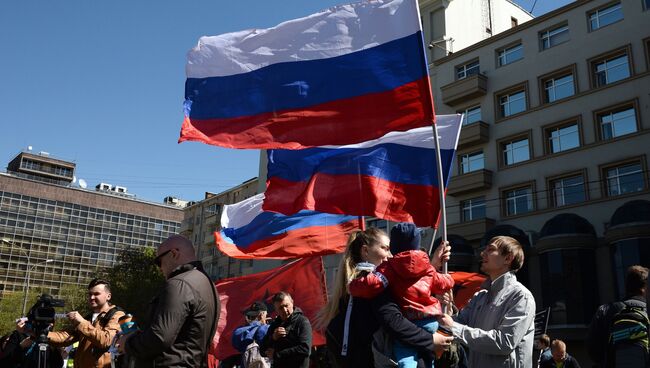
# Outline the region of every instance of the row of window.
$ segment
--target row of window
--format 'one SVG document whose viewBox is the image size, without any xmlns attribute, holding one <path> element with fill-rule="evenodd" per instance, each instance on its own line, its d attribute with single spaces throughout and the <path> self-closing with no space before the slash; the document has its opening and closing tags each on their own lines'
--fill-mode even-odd
<svg viewBox="0 0 650 368">
<path fill-rule="evenodd" d="M 595 121 L 597 125 L 599 141 L 604 141 L 634 133 L 639 130 L 639 121 L 637 101 L 630 101 L 595 112 Z M 544 145 L 545 154 L 554 154 L 578 148 L 583 146 L 581 130 L 581 117 L 577 116 L 552 125 L 543 127 Z M 504 167 L 527 161 L 532 158 L 531 131 L 500 139 L 497 143 L 499 158 L 499 166 Z M 483 169 L 485 165 L 485 153 L 481 150 L 460 154 L 458 159 L 460 175 Z"/>
<path fill-rule="evenodd" d="M 608 197 L 612 197 L 647 190 L 645 163 L 641 157 L 631 160 L 601 167 L 601 176 L 604 187 L 604 194 Z M 581 171 L 547 179 L 548 206 L 555 208 L 580 203 L 589 200 L 589 183 L 586 179 L 586 172 Z M 534 181 L 523 185 L 505 189 L 501 191 L 500 204 L 503 216 L 514 216 L 534 211 L 536 206 L 535 198 L 536 194 Z M 461 222 L 470 221 L 486 217 L 486 198 L 481 196 L 460 201 Z"/>
<path fill-rule="evenodd" d="M 21 168 L 30 170 L 37 171 L 54 174 L 60 176 L 72 178 L 73 176 L 73 169 L 66 167 L 59 166 L 47 164 L 23 158 L 21 162 Z"/>
<path fill-rule="evenodd" d="M 627 46 L 588 61 L 592 72 L 592 84 L 594 88 L 600 87 L 626 79 L 632 76 L 631 59 L 631 48 Z M 541 103 L 546 104 L 555 102 L 575 95 L 578 91 L 576 80 L 576 69 L 573 65 L 540 77 L 539 80 Z M 495 92 L 496 119 L 500 120 L 526 111 L 529 107 L 528 84 L 525 82 L 500 91 Z M 480 104 L 469 107 L 457 112 L 465 114 L 464 125 L 468 125 L 482 120 Z M 650 40 L 646 40 L 646 48 L 650 51 Z"/>
<path fill-rule="evenodd" d="M 619 21 L 623 20 L 623 11 L 621 3 L 617 2 L 587 12 L 589 27 L 590 31 L 594 31 L 601 28 Z M 566 21 L 539 32 L 538 37 L 540 50 L 545 50 L 570 40 L 569 29 L 569 25 Z M 502 67 L 524 58 L 524 48 L 523 43 L 519 42 L 501 48 L 496 50 L 496 56 L 497 66 Z M 479 60 L 474 60 L 470 62 L 456 67 L 456 79 L 463 79 L 473 75 L 479 74 L 480 70 Z"/>
</svg>

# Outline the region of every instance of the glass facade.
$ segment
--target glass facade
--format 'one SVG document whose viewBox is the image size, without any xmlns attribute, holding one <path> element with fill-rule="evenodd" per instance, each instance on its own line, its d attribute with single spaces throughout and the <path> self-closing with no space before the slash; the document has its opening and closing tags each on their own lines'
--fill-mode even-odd
<svg viewBox="0 0 650 368">
<path fill-rule="evenodd" d="M 29 258 L 31 287 L 40 288 L 56 295 L 64 284 L 86 284 L 98 269 L 113 266 L 120 249 L 128 247 L 156 246 L 167 237 L 179 231 L 180 223 L 86 206 L 68 202 L 50 200 L 0 190 L 0 238 L 4 239 L 0 251 L 0 283 L 4 291 L 22 290 L 27 274 L 27 266 Z M 45 264 L 49 258 L 54 261 Z"/>
<path fill-rule="evenodd" d="M 646 267 L 650 267 L 650 238 L 644 237 L 621 240 L 611 244 L 611 256 L 618 298 L 619 299 L 623 298 L 625 293 L 624 280 L 627 268 L 633 265 L 640 265 Z"/>
<path fill-rule="evenodd" d="M 559 249 L 546 252 L 539 255 L 541 271 L 543 308 L 551 307 L 551 311 L 549 325 L 588 324 L 598 303 L 597 284 L 597 273 L 592 271 L 596 269 L 595 255 L 593 249 Z M 543 309 L 538 306 L 538 310 Z"/>
</svg>

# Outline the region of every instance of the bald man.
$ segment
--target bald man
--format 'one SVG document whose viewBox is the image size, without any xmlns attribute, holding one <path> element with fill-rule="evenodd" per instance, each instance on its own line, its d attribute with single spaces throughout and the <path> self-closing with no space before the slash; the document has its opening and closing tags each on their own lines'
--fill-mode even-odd
<svg viewBox="0 0 650 368">
<path fill-rule="evenodd" d="M 217 292 L 212 282 L 204 271 L 201 263 L 196 258 L 194 248 L 189 240 L 179 235 L 172 235 L 158 247 L 155 260 L 156 265 L 161 269 L 167 280 L 159 294 L 152 300 L 148 315 L 151 319 L 141 332 L 122 338 L 119 343 L 119 349 L 139 362 L 138 367 L 147 362 L 147 366 L 160 367 L 207 367 L 207 351 L 216 330 L 216 326 L 219 316 L 219 304 Z"/>
</svg>

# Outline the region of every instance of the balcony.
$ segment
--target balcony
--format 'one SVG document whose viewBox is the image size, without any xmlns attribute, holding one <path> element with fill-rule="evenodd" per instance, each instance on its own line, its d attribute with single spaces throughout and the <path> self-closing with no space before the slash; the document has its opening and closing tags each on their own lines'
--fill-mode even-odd
<svg viewBox="0 0 650 368">
<path fill-rule="evenodd" d="M 489 142 L 489 124 L 482 121 L 479 121 L 468 125 L 464 125 L 461 129 L 461 131 L 458 145 L 458 149 L 463 149 L 472 146 Z"/>
<path fill-rule="evenodd" d="M 454 224 L 448 224 L 448 233 L 453 234 L 460 235 L 469 241 L 480 240 L 488 230 L 494 227 L 496 221 L 494 219 L 486 218 L 476 220 Z"/>
<path fill-rule="evenodd" d="M 482 74 L 477 74 L 453 82 L 442 87 L 441 86 L 442 99 L 443 103 L 450 106 L 454 106 L 471 99 L 485 95 L 487 90 L 487 77 Z"/>
<path fill-rule="evenodd" d="M 483 169 L 460 175 L 452 176 L 449 184 L 447 190 L 448 195 L 455 196 L 461 195 L 490 188 L 492 184 L 492 171 Z"/>
</svg>

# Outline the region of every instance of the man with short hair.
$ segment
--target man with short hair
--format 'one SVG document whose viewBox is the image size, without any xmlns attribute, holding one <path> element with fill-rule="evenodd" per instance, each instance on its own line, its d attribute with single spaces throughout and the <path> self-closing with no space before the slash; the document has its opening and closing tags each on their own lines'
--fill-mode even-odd
<svg viewBox="0 0 650 368">
<path fill-rule="evenodd" d="M 600 306 L 594 315 L 589 327 L 587 346 L 588 352 L 592 360 L 596 362 L 601 367 L 615 367 L 619 368 L 636 367 L 644 367 L 649 363 L 648 350 L 648 329 L 649 325 L 646 306 L 646 299 L 648 276 L 648 268 L 635 264 L 627 269 L 625 280 L 625 297 L 622 301 L 604 304 Z"/>
<path fill-rule="evenodd" d="M 546 334 L 541 334 L 536 340 L 535 344 L 537 349 L 540 350 L 540 354 L 537 363 L 538 368 L 542 366 L 545 362 L 552 359 L 552 353 L 550 347 L 551 342 L 550 341 L 550 337 Z"/>
<path fill-rule="evenodd" d="M 278 315 L 271 324 L 262 345 L 262 349 L 267 357 L 271 358 L 274 367 L 291 368 L 308 368 L 312 342 L 312 329 L 309 321 L 298 307 L 294 307 L 293 300 L 290 294 L 282 291 L 274 295 L 273 299 L 273 303 Z"/>
<path fill-rule="evenodd" d="M 54 346 L 67 346 L 79 341 L 74 360 L 74 368 L 109 368 L 111 364 L 111 358 L 108 350 L 115 336 L 119 332 L 120 328 L 118 321 L 124 314 L 120 309 L 110 304 L 111 294 L 110 283 L 105 280 L 95 278 L 88 285 L 88 304 L 93 313 L 85 318 L 76 311 L 69 312 L 67 316 L 74 328 L 70 331 L 54 332 L 48 332 L 49 343 Z"/>
<path fill-rule="evenodd" d="M 473 368 L 490 367 L 532 367 L 532 354 L 534 338 L 535 301 L 529 290 L 517 281 L 515 274 L 524 264 L 524 250 L 515 238 L 504 236 L 498 236 L 491 239 L 486 247 L 481 253 L 481 270 L 490 277 L 483 283 L 481 288 L 453 320 L 448 316 L 441 317 L 441 325 L 451 330 L 454 337 L 469 349 L 468 366 Z"/>
<path fill-rule="evenodd" d="M 179 235 L 172 235 L 158 247 L 155 262 L 160 268 L 167 279 L 161 291 L 153 300 L 150 307 L 151 320 L 142 331 L 122 337 L 118 343 L 119 349 L 138 361 L 137 367 L 141 367 L 144 361 L 153 362 L 153 367 L 179 367 L 198 368 L 207 367 L 207 352 L 216 330 L 219 313 L 219 302 L 214 284 L 203 270 L 202 264 L 196 258 L 194 248 L 189 240 Z"/>
<path fill-rule="evenodd" d="M 559 367 L 564 368 L 581 368 L 577 360 L 570 355 L 566 351 L 566 344 L 562 340 L 556 339 L 551 344 L 552 359 L 544 362 L 541 367 L 544 368 L 555 368 Z"/>
</svg>

